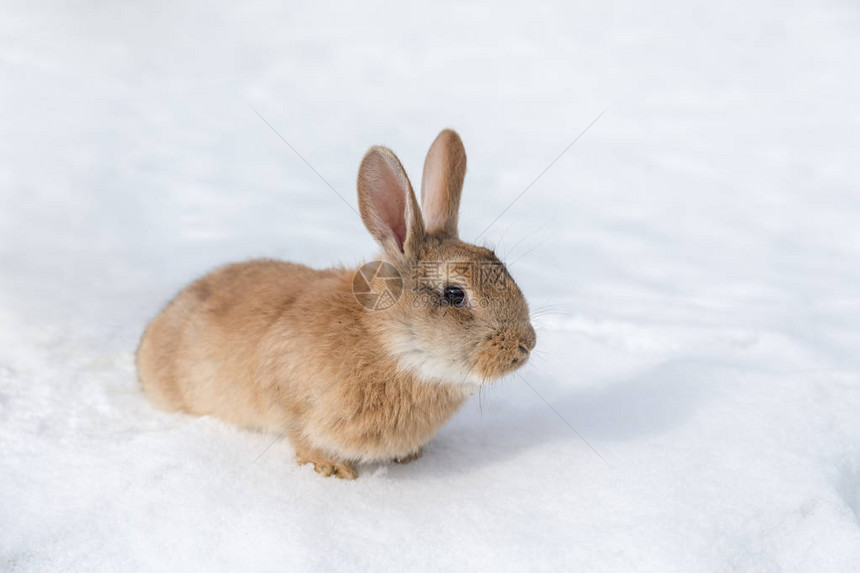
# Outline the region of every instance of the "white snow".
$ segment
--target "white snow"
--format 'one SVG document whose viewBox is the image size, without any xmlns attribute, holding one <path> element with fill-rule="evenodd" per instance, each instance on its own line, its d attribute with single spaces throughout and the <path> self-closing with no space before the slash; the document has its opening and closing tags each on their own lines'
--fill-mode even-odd
<svg viewBox="0 0 860 573">
<path fill-rule="evenodd" d="M 141 0 L 102 3 L 8 0 L 0 8 L 0 563 L 2 571 L 282 571 L 319 570 L 574 571 L 860 571 L 860 242 L 860 9 L 851 2 L 570 3 L 487 6 L 458 2 L 411 5 Z M 395 149 L 417 183 L 424 153 L 439 129 L 450 126 L 462 133 L 470 160 L 461 216 L 462 236 L 474 239 L 608 105 L 608 112 L 482 237 L 505 257 L 538 314 L 538 353 L 521 375 L 601 455 L 602 459 L 518 377 L 507 379 L 470 401 L 411 466 L 363 466 L 357 482 L 325 479 L 294 463 L 290 444 L 207 419 L 165 414 L 149 406 L 136 383 L 132 354 L 146 321 L 184 284 L 220 263 L 263 255 L 318 265 L 358 262 L 376 249 L 357 216 L 255 115 L 254 108 L 354 207 L 357 163 L 367 147 L 381 142 Z"/>
</svg>

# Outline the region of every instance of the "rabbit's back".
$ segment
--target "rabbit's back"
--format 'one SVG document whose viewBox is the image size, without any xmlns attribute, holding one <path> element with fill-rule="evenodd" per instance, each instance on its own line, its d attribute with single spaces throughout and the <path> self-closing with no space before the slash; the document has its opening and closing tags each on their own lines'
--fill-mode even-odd
<svg viewBox="0 0 860 573">
<path fill-rule="evenodd" d="M 317 270 L 301 265 L 269 260 L 259 260 L 224 266 L 197 280 L 182 290 L 150 324 L 143 335 L 137 354 L 138 369 L 143 389 L 155 404 L 169 411 L 179 410 L 198 415 L 213 415 L 244 426 L 263 427 L 281 427 L 285 413 L 275 405 L 267 381 L 257 375 L 262 365 L 259 351 L 262 342 L 273 324 L 290 309 L 311 284 L 336 274 L 336 270 Z"/>
</svg>

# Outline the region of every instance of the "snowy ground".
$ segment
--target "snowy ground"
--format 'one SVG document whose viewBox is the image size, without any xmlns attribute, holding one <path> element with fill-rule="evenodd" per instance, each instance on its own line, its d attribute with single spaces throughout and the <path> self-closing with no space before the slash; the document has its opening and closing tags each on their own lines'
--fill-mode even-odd
<svg viewBox="0 0 860 573">
<path fill-rule="evenodd" d="M 458 2 L 408 7 L 255 1 L 68 3 L 6 1 L 0 9 L 0 570 L 9 571 L 541 570 L 546 571 L 860 571 L 860 342 L 860 10 L 847 0 L 826 6 L 704 2 L 677 7 L 602 2 L 489 8 Z M 266 255 L 322 266 L 372 256 L 375 247 L 355 214 L 253 113 L 256 108 L 352 205 L 358 160 L 369 145 L 383 142 L 396 150 L 416 180 L 427 145 L 443 126 L 459 129 L 471 158 L 460 222 L 464 238 L 474 238 L 608 105 L 610 110 L 482 237 L 504 255 L 540 317 L 538 355 L 522 376 L 599 452 L 605 463 L 521 379 L 507 379 L 468 404 L 412 466 L 366 466 L 356 483 L 323 478 L 294 464 L 289 444 L 258 435 L 206 419 L 164 414 L 148 406 L 135 381 L 133 350 L 146 321 L 185 283 L 219 263 Z"/>
</svg>

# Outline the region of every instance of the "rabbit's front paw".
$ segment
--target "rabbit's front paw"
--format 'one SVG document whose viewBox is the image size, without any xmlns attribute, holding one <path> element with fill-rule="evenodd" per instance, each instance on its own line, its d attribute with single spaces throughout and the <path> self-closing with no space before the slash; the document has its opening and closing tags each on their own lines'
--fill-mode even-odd
<svg viewBox="0 0 860 573">
<path fill-rule="evenodd" d="M 393 458 L 395 463 L 403 464 L 407 464 L 412 462 L 418 459 L 422 456 L 423 451 L 420 447 L 419 449 L 411 453 L 401 457 Z"/>
<path fill-rule="evenodd" d="M 309 463 L 313 464 L 314 470 L 318 473 L 326 477 L 336 476 L 341 479 L 351 480 L 356 479 L 358 475 L 353 465 L 348 462 L 333 460 L 323 454 L 313 450 L 299 450 L 296 455 L 297 461 L 300 466 Z"/>
</svg>

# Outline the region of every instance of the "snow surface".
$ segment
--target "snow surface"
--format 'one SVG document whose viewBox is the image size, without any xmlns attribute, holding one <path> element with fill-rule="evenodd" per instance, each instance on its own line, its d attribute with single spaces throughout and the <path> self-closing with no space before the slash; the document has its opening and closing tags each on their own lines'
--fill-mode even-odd
<svg viewBox="0 0 860 573">
<path fill-rule="evenodd" d="M 190 1 L 67 2 L 3 0 L 0 15 L 0 565 L 3 571 L 158 571 L 440 570 L 455 571 L 860 571 L 860 74 L 860 10 L 855 3 L 574 3 L 485 6 L 458 1 L 414 5 Z M 370 257 L 376 248 L 356 215 L 254 114 L 257 109 L 353 207 L 357 163 L 367 147 L 380 142 L 393 147 L 417 182 L 425 150 L 441 127 L 458 128 L 471 158 L 460 222 L 464 238 L 475 238 L 608 105 L 607 113 L 481 238 L 506 257 L 538 316 L 538 353 L 521 375 L 602 456 L 603 460 L 517 376 L 472 399 L 411 466 L 365 466 L 355 483 L 323 478 L 294 464 L 290 444 L 207 419 L 165 414 L 150 407 L 136 383 L 132 353 L 146 322 L 184 284 L 220 263 L 267 255 L 320 266 Z"/>
</svg>

